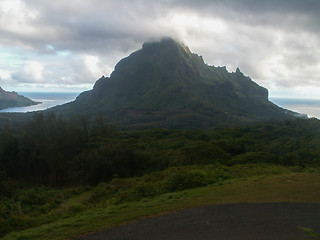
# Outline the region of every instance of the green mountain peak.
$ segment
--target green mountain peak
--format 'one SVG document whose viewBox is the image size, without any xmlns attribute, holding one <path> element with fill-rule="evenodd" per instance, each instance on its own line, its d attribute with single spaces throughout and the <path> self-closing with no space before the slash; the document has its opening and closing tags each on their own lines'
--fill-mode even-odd
<svg viewBox="0 0 320 240">
<path fill-rule="evenodd" d="M 127 57 L 119 61 L 110 77 L 101 77 L 95 84 L 92 90 L 82 93 L 74 102 L 48 110 L 68 115 L 78 113 L 96 116 L 100 111 L 107 122 L 124 127 L 161 127 L 184 128 L 208 128 L 216 126 L 253 123 L 254 122 L 293 118 L 293 113 L 278 107 L 268 100 L 268 91 L 254 82 L 242 73 L 239 68 L 233 73 L 229 73 L 225 67 L 216 67 L 205 64 L 202 57 L 191 52 L 187 46 L 170 38 L 165 38 L 159 41 L 143 43 L 142 48 L 132 53 Z"/>
</svg>

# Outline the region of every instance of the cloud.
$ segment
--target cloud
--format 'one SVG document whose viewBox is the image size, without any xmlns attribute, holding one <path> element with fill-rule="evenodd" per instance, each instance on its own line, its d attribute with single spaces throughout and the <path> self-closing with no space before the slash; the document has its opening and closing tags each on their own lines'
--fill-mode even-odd
<svg viewBox="0 0 320 240">
<path fill-rule="evenodd" d="M 85 1 L 81 0 L 62 1 L 24 0 L 1 0 L 0 5 L 0 49 L 11 49 L 17 63 L 0 64 L 0 69 L 11 73 L 12 84 L 25 83 L 47 86 L 51 85 L 64 86 L 92 86 L 95 80 L 102 75 L 109 75 L 117 62 L 131 52 L 140 48 L 143 42 L 167 36 L 182 40 L 192 51 L 203 55 L 205 61 L 211 65 L 225 65 L 232 72 L 238 67 L 247 75 L 272 91 L 300 86 L 319 86 L 320 66 L 320 16 L 317 12 L 320 8 L 320 1 L 314 0 L 265 0 L 261 1 L 249 0 L 191 0 L 161 0 L 157 1 L 141 0 L 124 0 L 120 1 L 104 0 Z"/>
<path fill-rule="evenodd" d="M 21 70 L 21 71 L 16 72 L 12 73 L 11 78 L 19 82 L 30 83 L 40 83 L 45 81 L 45 79 L 43 77 L 43 66 L 40 62 L 34 61 L 26 61 Z"/>
<path fill-rule="evenodd" d="M 10 79 L 10 72 L 0 69 L 0 79 L 5 80 Z"/>
</svg>

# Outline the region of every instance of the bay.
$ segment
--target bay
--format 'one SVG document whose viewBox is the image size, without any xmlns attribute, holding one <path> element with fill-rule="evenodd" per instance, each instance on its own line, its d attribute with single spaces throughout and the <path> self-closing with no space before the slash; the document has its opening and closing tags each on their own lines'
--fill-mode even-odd
<svg viewBox="0 0 320 240">
<path fill-rule="evenodd" d="M 37 102 L 41 102 L 40 104 L 24 107 L 16 107 L 8 108 L 0 110 L 0 112 L 18 112 L 22 113 L 27 112 L 31 112 L 43 110 L 59 105 L 69 102 L 74 101 L 79 94 L 80 93 L 70 92 L 19 92 L 19 94 L 29 98 Z"/>
<path fill-rule="evenodd" d="M 80 93 L 74 92 L 20 92 L 18 93 L 29 98 L 33 100 L 41 103 L 36 105 L 25 107 L 16 107 L 4 109 L 0 110 L 0 112 L 31 112 L 43 110 L 59 105 L 67 103 L 75 100 Z M 270 98 L 270 101 L 283 108 L 291 110 L 299 113 L 306 114 L 310 117 L 314 117 L 320 119 L 320 99 L 307 99 L 285 98 Z"/>
</svg>

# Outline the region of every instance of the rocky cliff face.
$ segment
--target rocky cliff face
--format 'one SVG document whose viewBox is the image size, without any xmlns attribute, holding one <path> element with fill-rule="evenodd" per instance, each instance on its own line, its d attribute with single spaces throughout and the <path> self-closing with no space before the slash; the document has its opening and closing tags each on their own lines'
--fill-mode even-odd
<svg viewBox="0 0 320 240">
<path fill-rule="evenodd" d="M 157 42 L 145 43 L 142 48 L 123 59 L 118 63 L 110 77 L 101 77 L 95 84 L 92 90 L 82 93 L 74 102 L 48 110 L 66 114 L 85 114 L 91 116 L 102 113 L 107 122 L 124 127 L 162 127 L 185 128 L 206 128 L 229 125 L 244 124 L 275 119 L 285 119 L 294 118 L 292 113 L 275 105 L 268 100 L 268 91 L 254 82 L 242 73 L 239 68 L 233 73 L 228 72 L 225 67 L 218 67 L 206 65 L 201 57 L 191 52 L 187 47 L 180 43 L 168 38 Z"/>
</svg>

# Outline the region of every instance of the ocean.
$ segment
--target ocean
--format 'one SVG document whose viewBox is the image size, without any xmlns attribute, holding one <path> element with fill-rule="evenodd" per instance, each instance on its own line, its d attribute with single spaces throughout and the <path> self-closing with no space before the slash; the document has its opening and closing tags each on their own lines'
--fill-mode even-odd
<svg viewBox="0 0 320 240">
<path fill-rule="evenodd" d="M 76 98 L 80 93 L 70 92 L 18 92 L 18 94 L 22 95 L 31 99 L 37 102 L 41 102 L 40 104 L 24 107 L 14 107 L 0 110 L 0 112 L 30 112 L 42 110 L 66 103 L 75 100 Z"/>
<path fill-rule="evenodd" d="M 320 119 L 320 99 L 307 99 L 279 98 L 271 98 L 270 101 L 283 108 L 291 110 L 300 113 L 307 114 L 309 118 L 310 117 L 314 117 Z"/>
<path fill-rule="evenodd" d="M 80 93 L 70 92 L 18 92 L 20 94 L 40 103 L 41 101 L 41 104 L 25 107 L 17 107 L 0 110 L 0 112 L 30 112 L 42 110 L 58 105 L 59 105 L 75 100 Z M 320 99 L 300 99 L 278 98 L 271 98 L 270 101 L 283 108 L 291 110 L 300 113 L 306 114 L 310 117 L 314 117 L 320 119 Z"/>
</svg>

